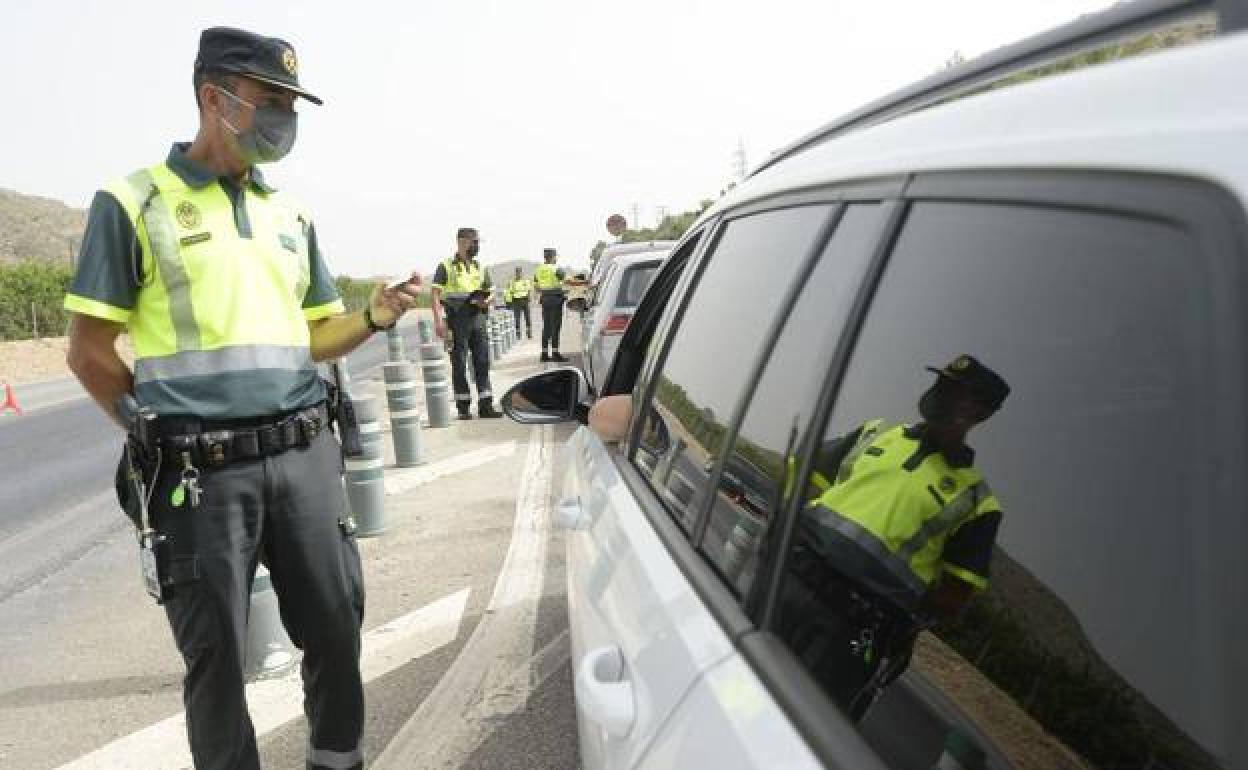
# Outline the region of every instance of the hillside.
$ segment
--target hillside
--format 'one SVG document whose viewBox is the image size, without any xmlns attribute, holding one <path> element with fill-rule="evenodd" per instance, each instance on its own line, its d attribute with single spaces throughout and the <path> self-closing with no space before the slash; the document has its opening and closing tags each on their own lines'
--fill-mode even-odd
<svg viewBox="0 0 1248 770">
<path fill-rule="evenodd" d="M 71 253 L 76 254 L 86 221 L 86 210 L 72 208 L 59 201 L 33 196 L 23 195 L 0 187 L 0 264 L 8 264 L 28 260 L 63 263 L 72 261 Z"/>
</svg>

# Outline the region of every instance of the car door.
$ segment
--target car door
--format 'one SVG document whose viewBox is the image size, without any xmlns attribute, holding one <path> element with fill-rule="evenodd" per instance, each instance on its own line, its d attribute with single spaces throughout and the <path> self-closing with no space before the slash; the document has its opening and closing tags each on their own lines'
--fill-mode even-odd
<svg viewBox="0 0 1248 770">
<path fill-rule="evenodd" d="M 802 280 L 800 293 L 776 324 L 774 340 L 767 345 L 765 365 L 734 432 L 728 434 L 707 508 L 694 526 L 691 542 L 698 549 L 690 557 L 693 567 L 714 575 L 708 588 L 749 615 L 755 614 L 767 584 L 766 544 L 774 541 L 786 494 L 792 496 L 791 465 L 787 462 L 812 426 L 829 364 L 879 243 L 897 216 L 899 204 L 868 201 L 851 203 L 839 215 L 836 227 L 809 274 Z M 824 766 L 747 656 L 734 647 L 733 652 L 704 672 L 655 739 L 641 766 L 647 768 L 702 766 L 721 768 L 813 768 Z M 838 736 L 828 766 L 857 770 L 882 767 L 868 746 L 844 719 L 835 714 L 825 721 L 825 732 Z M 789 669 L 780 675 L 802 677 L 800 670 Z M 754 623 L 736 639 L 749 638 Z"/>
<path fill-rule="evenodd" d="M 587 378 L 596 390 L 605 371 L 595 371 L 595 346 L 596 330 L 601 322 L 600 317 L 603 313 L 604 299 L 616 267 L 613 263 L 606 270 L 602 278 L 590 290 L 589 298 L 590 304 L 586 311 L 581 317 L 580 331 Z"/>
<path fill-rule="evenodd" d="M 710 389 L 721 420 L 728 420 L 752 378 L 753 365 L 766 343 L 769 325 L 831 216 L 832 205 L 812 205 L 758 213 L 725 223 L 699 266 L 687 306 L 669 305 L 666 351 L 658 379 L 664 383 L 654 398 L 638 395 L 648 414 L 661 414 L 667 426 L 643 426 L 647 454 L 661 453 L 666 470 L 656 473 L 652 462 L 633 465 L 615 449 L 608 449 L 587 430 L 580 430 L 571 443 L 572 462 L 564 497 L 579 529 L 568 536 L 569 607 L 584 765 L 590 768 L 630 768 L 636 765 L 652 738 L 701 674 L 733 653 L 731 634 L 709 613 L 672 556 L 665 538 L 687 538 L 692 517 L 709 479 L 705 459 L 715 448 L 699 444 L 691 414 L 670 397 L 677 391 L 669 383 L 681 382 L 700 399 Z M 754 301 L 733 313 L 738 322 L 730 334 L 720 334 L 726 304 L 754 287 Z M 728 354 L 739 356 L 742 365 L 726 372 L 716 363 Z M 775 273 L 757 289 L 762 264 Z M 656 436 L 665 430 L 670 439 L 662 449 L 655 444 Z M 657 358 L 664 349 L 652 343 L 651 356 Z"/>
</svg>

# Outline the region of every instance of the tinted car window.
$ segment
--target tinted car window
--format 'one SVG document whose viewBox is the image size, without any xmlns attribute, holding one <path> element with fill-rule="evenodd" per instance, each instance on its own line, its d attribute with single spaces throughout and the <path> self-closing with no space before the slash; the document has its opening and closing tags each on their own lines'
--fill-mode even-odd
<svg viewBox="0 0 1248 770">
<path fill-rule="evenodd" d="M 661 371 L 657 375 L 654 398 L 643 412 L 637 459 L 677 521 L 688 530 L 705 497 L 707 477 L 748 377 L 766 339 L 768 327 L 830 211 L 830 206 L 808 206 L 766 212 L 737 219 L 727 224 L 707 263 L 677 328 L 670 334 L 671 342 Z"/>
<path fill-rule="evenodd" d="M 793 472 L 785 461 L 809 425 L 828 365 L 867 262 L 884 226 L 885 215 L 880 204 L 861 204 L 848 207 L 813 271 L 804 283 L 801 294 L 776 341 L 723 468 L 702 543 L 702 551 L 739 596 L 747 596 L 756 574 L 758 550 L 781 506 L 785 476 Z"/>
<path fill-rule="evenodd" d="M 970 516 L 952 519 L 941 534 L 927 533 L 938 566 L 926 595 L 988 579 L 960 611 L 926 614 L 936 630 L 918 635 L 907 679 L 887 688 L 862 721 L 867 736 L 896 767 L 928 767 L 959 709 L 973 720 L 973 735 L 1020 767 L 1215 768 L 1230 751 L 1225 726 L 1230 665 L 1223 640 L 1231 636 L 1232 555 L 1217 543 L 1218 516 L 1242 515 L 1244 502 L 1221 494 L 1217 475 L 1226 463 L 1242 468 L 1243 458 L 1221 456 L 1219 447 L 1239 445 L 1218 435 L 1232 406 L 1211 397 L 1219 372 L 1219 329 L 1211 321 L 1212 270 L 1191 234 L 1170 223 L 1093 212 L 984 204 L 930 202 L 912 207 L 855 347 L 815 465 L 823 481 L 811 479 L 782 593 L 778 629 L 838 702 L 844 703 L 845 661 L 886 654 L 872 608 L 887 603 L 857 576 L 875 569 L 877 555 L 825 546 L 842 519 L 868 529 L 863 512 L 888 511 L 901 518 L 963 483 L 956 476 L 971 468 L 986 481 L 975 516 L 997 513 L 997 530 Z M 930 425 L 948 424 L 950 411 L 927 404 L 921 421 L 916 402 L 938 378 L 923 367 L 946 368 L 942 379 L 957 380 L 973 368 L 965 353 L 1005 378 L 1012 390 L 1001 409 L 970 430 L 973 456 L 939 443 Z M 905 477 L 946 460 L 955 471 L 912 493 Z M 884 423 L 864 454 L 843 441 L 877 418 Z M 926 724 L 925 740 L 896 741 L 898 728 Z M 885 544 L 894 557 L 907 546 L 894 540 Z M 908 552 L 901 562 L 916 565 L 922 550 Z M 921 624 L 929 605 L 909 618 Z M 874 627 L 876 646 L 862 635 Z M 934 687 L 944 698 L 922 696 Z"/>
<path fill-rule="evenodd" d="M 627 269 L 621 277 L 621 283 L 616 302 L 616 307 L 632 308 L 637 306 L 657 271 L 660 263 L 656 262 L 651 264 L 642 264 L 633 266 Z"/>
</svg>

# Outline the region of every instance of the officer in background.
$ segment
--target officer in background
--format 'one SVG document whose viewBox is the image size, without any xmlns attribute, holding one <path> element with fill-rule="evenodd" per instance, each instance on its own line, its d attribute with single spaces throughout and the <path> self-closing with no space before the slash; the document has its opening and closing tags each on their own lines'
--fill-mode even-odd
<svg viewBox="0 0 1248 770">
<path fill-rule="evenodd" d="M 487 333 L 487 322 L 492 294 L 492 284 L 488 272 L 482 269 L 476 258 L 479 252 L 480 238 L 475 228 L 460 228 L 457 232 L 457 253 L 439 265 L 433 278 L 432 308 L 435 330 L 439 337 L 445 338 L 448 324 L 452 335 L 451 365 L 454 396 L 460 420 L 472 420 L 472 395 L 466 375 L 467 357 L 471 355 L 478 402 L 478 415 L 483 418 L 500 418 L 504 415 L 494 408 L 489 372 L 489 355 Z"/>
<path fill-rule="evenodd" d="M 566 294 L 564 287 L 565 272 L 555 266 L 557 257 L 555 248 L 546 248 L 543 252 L 544 263 L 536 269 L 534 279 L 539 292 L 542 310 L 542 351 L 539 360 L 543 362 L 551 361 L 562 362 L 567 360 L 559 351 L 563 310 Z"/>
<path fill-rule="evenodd" d="M 520 333 L 522 317 L 527 338 L 532 339 L 530 308 L 533 283 L 524 277 L 522 268 L 515 267 L 515 276 L 507 288 L 507 302 L 512 311 L 517 335 Z"/>
<path fill-rule="evenodd" d="M 1002 515 L 1000 503 L 974 464 L 974 452 L 965 442 L 971 428 L 992 416 L 1002 405 L 1010 389 L 1000 376 L 969 355 L 961 355 L 936 373 L 937 380 L 918 402 L 923 423 L 889 426 L 881 420 L 868 421 L 848 436 L 830 443 L 816 460 L 811 502 L 802 515 L 780 615 L 782 634 L 851 719 L 860 720 L 881 689 L 905 670 L 917 633 L 938 619 L 955 616 L 975 591 L 986 589 L 993 546 Z"/>
<path fill-rule="evenodd" d="M 236 29 L 214 28 L 203 31 L 193 77 L 200 126 L 193 142 L 174 144 L 165 161 L 111 182 L 92 202 L 77 271 L 64 304 L 72 313 L 68 365 L 108 415 L 129 394 L 158 415 L 152 431 L 143 431 L 156 462 L 140 470 L 150 492 L 149 513 L 164 540 L 166 558 L 157 565 L 167 618 L 186 664 L 184 699 L 191 752 L 198 770 L 251 770 L 259 767 L 255 736 L 244 696 L 244 655 L 251 583 L 259 560 L 267 564 L 290 639 L 303 650 L 304 706 L 309 723 L 307 768 L 361 768 L 364 697 L 359 665 L 364 590 L 353 522 L 345 513 L 340 448 L 330 432 L 325 389 L 314 363 L 344 355 L 413 306 L 420 284 L 417 276 L 393 289 L 376 288 L 365 311 L 347 316 L 322 257 L 311 215 L 296 199 L 270 185 L 256 165 L 284 158 L 296 140 L 295 98 L 322 103 L 299 84 L 296 54 L 287 42 Z M 125 328 L 137 353 L 133 373 L 118 355 L 114 342 Z"/>
</svg>

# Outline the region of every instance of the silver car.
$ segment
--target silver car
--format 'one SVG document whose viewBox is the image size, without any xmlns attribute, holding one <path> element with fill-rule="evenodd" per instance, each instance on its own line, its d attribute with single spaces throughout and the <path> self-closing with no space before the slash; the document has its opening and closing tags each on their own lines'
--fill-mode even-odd
<svg viewBox="0 0 1248 770">
<path fill-rule="evenodd" d="M 582 349 L 584 353 L 584 367 L 587 378 L 596 392 L 604 380 L 619 344 L 620 337 L 626 329 L 637 306 L 662 262 L 669 252 L 665 249 L 620 257 L 614 260 L 591 293 L 589 306 L 582 319 Z"/>
</svg>

